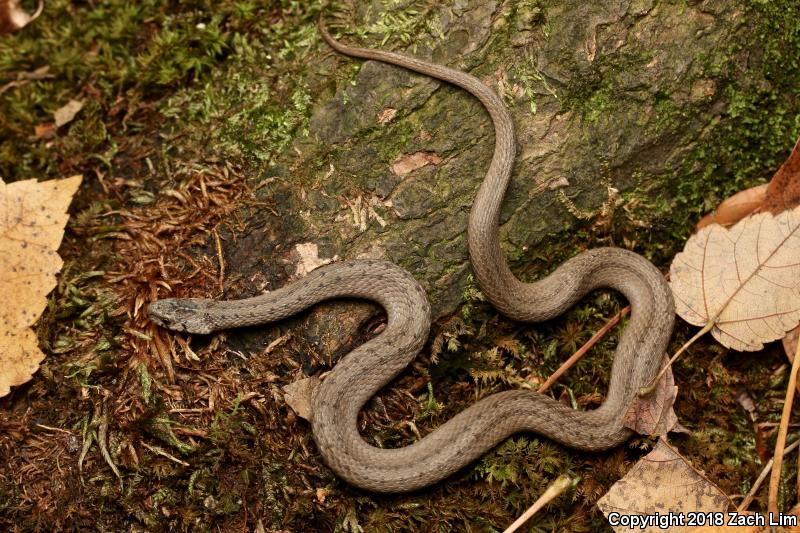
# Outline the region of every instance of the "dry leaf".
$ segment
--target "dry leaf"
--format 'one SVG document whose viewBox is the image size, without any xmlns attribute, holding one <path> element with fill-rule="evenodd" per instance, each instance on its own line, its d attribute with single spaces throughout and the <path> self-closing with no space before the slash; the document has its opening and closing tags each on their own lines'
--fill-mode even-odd
<svg viewBox="0 0 800 533">
<path fill-rule="evenodd" d="M 696 226 L 697 231 L 708 225 L 715 223 L 726 226 L 732 225 L 747 216 L 757 211 L 762 212 L 769 212 L 776 215 L 783 211 L 797 207 L 800 203 L 800 140 L 799 138 L 789 157 L 773 176 L 768 184 L 761 185 L 739 192 L 725 200 L 716 208 L 714 213 L 704 216 Z"/>
<path fill-rule="evenodd" d="M 623 425 L 641 434 L 653 437 L 665 435 L 676 427 L 678 420 L 673 408 L 677 395 L 678 387 L 674 385 L 674 377 L 671 370 L 667 370 L 664 376 L 659 380 L 653 393 L 640 397 L 636 397 L 630 406 L 623 420 Z"/>
<path fill-rule="evenodd" d="M 704 216 L 696 226 L 696 231 L 714 222 L 724 225 L 731 225 L 746 216 L 754 212 L 770 212 L 776 215 L 785 210 L 794 208 L 800 205 L 800 138 L 795 145 L 790 155 L 774 175 L 768 184 L 745 190 L 723 201 L 714 213 Z M 796 340 L 800 332 L 800 325 L 785 336 L 783 342 L 784 349 L 791 362 L 796 348 Z"/>
<path fill-rule="evenodd" d="M 82 100 L 76 100 L 72 99 L 66 104 L 54 112 L 55 127 L 58 128 L 72 121 L 80 110 L 81 110 L 84 104 Z"/>
<path fill-rule="evenodd" d="M 800 504 L 797 504 L 785 514 L 792 515 L 799 518 L 797 519 L 798 525 L 786 527 L 781 527 L 777 528 L 778 533 L 800 533 Z"/>
<path fill-rule="evenodd" d="M 310 377 L 301 379 L 283 387 L 285 401 L 293 410 L 297 415 L 306 420 L 311 421 L 313 413 L 312 409 L 314 392 L 321 382 L 318 377 Z"/>
<path fill-rule="evenodd" d="M 44 4 L 44 0 L 39 0 L 37 8 L 33 15 L 29 15 L 21 6 L 21 0 L 0 0 L 0 35 L 9 34 L 22 28 L 40 16 L 43 10 Z"/>
<path fill-rule="evenodd" d="M 683 251 L 675 256 L 670 271 L 670 283 L 676 302 L 676 311 L 683 319 L 692 324 L 702 326 L 713 323 L 711 332 L 719 342 L 730 348 L 742 351 L 755 351 L 763 348 L 763 343 L 779 339 L 799 323 L 800 311 L 800 208 L 774 216 L 768 213 L 763 213 L 744 219 L 728 230 L 718 225 L 706 227 L 688 240 Z"/>
<path fill-rule="evenodd" d="M 317 244 L 309 242 L 310 243 L 300 243 L 295 246 L 295 252 L 299 258 L 295 274 L 296 277 L 302 277 L 319 267 L 333 262 L 333 258 L 324 259 L 320 258 Z"/>
<path fill-rule="evenodd" d="M 28 180 L 7 185 L 0 179 L 0 251 L 0 294 L 5 295 L 5 304 L 0 309 L 0 397 L 9 393 L 10 387 L 24 383 L 30 379 L 44 357 L 37 344 L 36 334 L 30 329 L 47 306 L 47 295 L 56 285 L 55 277 L 62 267 L 62 261 L 57 252 L 68 217 L 66 211 L 81 181 L 81 175 L 65 179 L 40 182 Z"/>
<path fill-rule="evenodd" d="M 410 154 L 403 154 L 396 159 L 392 166 L 392 171 L 399 176 L 405 176 L 413 171 L 428 165 L 438 165 L 443 160 L 440 156 L 432 152 L 421 151 Z"/>
<path fill-rule="evenodd" d="M 800 138 L 795 145 L 789 157 L 774 175 L 769 183 L 764 204 L 764 209 L 774 214 L 788 209 L 792 209 L 800 204 Z"/>
<path fill-rule="evenodd" d="M 730 504 L 728 498 L 722 491 L 695 469 L 674 449 L 660 438 L 655 448 L 644 457 L 596 503 L 615 531 L 629 531 L 657 532 L 666 530 L 659 527 L 659 522 L 668 519 L 668 513 L 683 514 L 700 511 L 705 512 L 726 512 Z M 633 528 L 617 522 L 623 516 L 634 520 L 648 521 Z M 669 532 L 688 532 L 690 527 L 670 524 Z"/>
<path fill-rule="evenodd" d="M 763 184 L 752 188 L 741 191 L 726 199 L 716 208 L 714 212 L 703 217 L 696 225 L 695 229 L 698 231 L 704 227 L 715 223 L 724 226 L 730 226 L 761 208 L 767 196 L 767 190 L 770 184 Z"/>
</svg>

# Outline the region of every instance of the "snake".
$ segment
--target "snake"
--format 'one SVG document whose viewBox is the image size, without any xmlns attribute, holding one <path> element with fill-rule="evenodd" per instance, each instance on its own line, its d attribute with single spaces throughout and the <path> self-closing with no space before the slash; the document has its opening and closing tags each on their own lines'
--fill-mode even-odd
<svg viewBox="0 0 800 533">
<path fill-rule="evenodd" d="M 474 275 L 486 299 L 502 314 L 518 322 L 542 322 L 558 317 L 592 290 L 604 288 L 620 292 L 631 304 L 630 318 L 617 343 L 605 399 L 595 410 L 576 410 L 546 395 L 527 389 L 501 391 L 484 397 L 411 444 L 396 448 L 381 448 L 368 443 L 359 432 L 357 418 L 365 403 L 403 371 L 425 346 L 431 326 L 431 308 L 425 291 L 411 274 L 388 260 L 373 259 L 338 261 L 316 269 L 288 285 L 251 298 L 218 301 L 198 298 L 166 298 L 149 304 L 149 318 L 158 325 L 180 332 L 207 334 L 224 329 L 268 323 L 288 318 L 322 301 L 339 298 L 366 299 L 380 304 L 386 311 L 386 326 L 381 332 L 343 356 L 314 391 L 310 424 L 315 442 L 324 462 L 339 476 L 353 485 L 372 492 L 395 493 L 414 491 L 443 480 L 478 459 L 507 438 L 519 432 L 536 433 L 571 448 L 586 451 L 601 451 L 620 445 L 634 434 L 625 425 L 626 415 L 640 388 L 653 379 L 662 363 L 674 322 L 674 300 L 663 275 L 650 261 L 632 251 L 611 247 L 587 249 L 568 259 L 548 275 L 531 283 L 516 278 L 504 257 L 499 238 L 500 210 L 510 178 L 516 150 L 514 122 L 504 103 L 492 89 L 468 73 L 399 53 L 348 46 L 330 36 L 321 17 L 318 25 L 321 36 L 332 49 L 344 55 L 398 66 L 464 89 L 480 101 L 492 120 L 495 136 L 495 151 L 470 211 L 467 230 L 469 256 Z"/>
</svg>

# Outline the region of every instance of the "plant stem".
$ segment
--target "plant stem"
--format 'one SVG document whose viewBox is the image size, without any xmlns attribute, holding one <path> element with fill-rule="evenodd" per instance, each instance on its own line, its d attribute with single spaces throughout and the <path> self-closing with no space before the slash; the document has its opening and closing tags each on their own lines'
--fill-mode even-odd
<svg viewBox="0 0 800 533">
<path fill-rule="evenodd" d="M 742 513 L 747 510 L 764 480 L 771 471 L 774 463 L 774 459 L 770 459 L 756 480 L 748 493 L 739 505 L 736 512 Z M 791 445 L 787 446 L 783 453 L 784 457 L 794 450 L 800 445 L 800 439 L 794 441 Z"/>
<path fill-rule="evenodd" d="M 568 370 L 595 344 L 613 327 L 621 320 L 621 318 L 630 312 L 630 306 L 627 306 L 622 309 L 613 317 L 553 373 L 536 391 L 542 394 L 547 390 Z"/>
<path fill-rule="evenodd" d="M 771 473 L 768 500 L 768 512 L 778 514 L 778 505 L 777 501 L 783 455 L 788 429 L 789 422 L 794 396 L 797 379 L 797 372 L 800 367 L 800 343 L 798 343 L 798 349 L 796 350 L 789 378 L 789 382 L 783 407 L 781 422 L 775 448 L 773 459 L 773 468 Z"/>
<path fill-rule="evenodd" d="M 713 320 L 709 322 L 688 341 L 682 345 L 670 359 L 668 362 L 646 387 L 640 388 L 638 395 L 642 397 L 652 393 L 655 389 L 658 382 L 665 373 L 668 368 L 674 363 L 681 353 L 682 353 L 700 337 L 711 330 L 715 324 Z"/>
<path fill-rule="evenodd" d="M 552 500 L 577 481 L 565 475 L 562 475 L 557 478 L 535 502 L 514 522 L 502 533 L 512 533 L 520 527 L 537 512 Z"/>
</svg>

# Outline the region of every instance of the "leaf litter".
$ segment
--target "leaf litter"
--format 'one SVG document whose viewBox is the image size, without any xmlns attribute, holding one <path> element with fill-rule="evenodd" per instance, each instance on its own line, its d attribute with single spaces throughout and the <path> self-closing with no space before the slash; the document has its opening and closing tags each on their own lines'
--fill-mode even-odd
<svg viewBox="0 0 800 533">
<path fill-rule="evenodd" d="M 676 312 L 689 323 L 703 328 L 674 354 L 670 363 L 700 336 L 708 331 L 724 346 L 741 351 L 760 351 L 766 342 L 782 339 L 788 354 L 793 332 L 795 339 L 800 315 L 800 240 L 797 235 L 800 223 L 800 154 L 798 141 L 790 157 L 774 176 L 771 183 L 743 191 L 724 201 L 714 213 L 703 218 L 697 225 L 698 232 L 687 241 L 684 251 L 676 255 L 670 268 L 670 283 L 676 302 Z M 778 512 L 777 495 L 782 461 L 799 359 L 795 354 L 773 459 L 739 509 L 744 513 L 755 491 L 772 465 L 768 510 L 772 513 Z M 695 531 L 723 531 L 727 528 L 707 527 Z M 706 505 L 697 510 L 713 513 L 713 508 Z M 611 489 L 610 495 L 622 484 L 622 480 Z"/>
</svg>

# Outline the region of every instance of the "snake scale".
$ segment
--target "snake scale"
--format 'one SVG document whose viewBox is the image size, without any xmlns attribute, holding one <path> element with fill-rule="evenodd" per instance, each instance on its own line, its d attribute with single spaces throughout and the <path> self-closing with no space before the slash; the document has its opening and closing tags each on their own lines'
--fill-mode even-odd
<svg viewBox="0 0 800 533">
<path fill-rule="evenodd" d="M 601 406 L 591 411 L 576 411 L 544 395 L 528 390 L 510 390 L 483 398 L 413 444 L 397 449 L 381 449 L 368 444 L 357 431 L 357 416 L 366 402 L 409 364 L 426 343 L 431 321 L 430 306 L 424 291 L 410 274 L 390 262 L 378 260 L 341 261 L 315 270 L 302 279 L 267 294 L 241 300 L 165 299 L 151 303 L 148 314 L 155 323 L 180 332 L 203 333 L 282 320 L 325 300 L 342 297 L 362 298 L 380 303 L 387 312 L 387 324 L 382 333 L 345 355 L 317 388 L 313 402 L 312 433 L 325 462 L 341 477 L 360 488 L 380 492 L 404 492 L 419 489 L 443 479 L 476 459 L 515 432 L 534 432 L 579 450 L 603 450 L 628 440 L 632 431 L 622 426 L 622 418 L 640 388 L 656 374 L 671 334 L 674 318 L 672 295 L 662 275 L 649 261 L 632 252 L 616 248 L 590 249 L 579 254 L 539 281 L 528 284 L 517 279 L 506 264 L 499 242 L 499 215 L 515 156 L 515 133 L 511 116 L 500 98 L 488 87 L 470 74 L 396 53 L 347 46 L 331 38 L 320 19 L 320 31 L 327 44 L 344 55 L 389 63 L 456 85 L 477 97 L 490 114 L 495 130 L 495 150 L 487 172 L 473 204 L 468 222 L 469 252 L 474 273 L 486 298 L 504 315 L 523 322 L 539 322 L 558 316 L 594 288 L 612 288 L 622 293 L 632 305 L 631 317 L 620 338 L 613 363 L 607 396 Z"/>
</svg>

